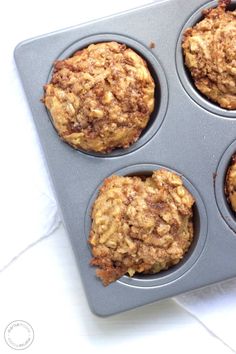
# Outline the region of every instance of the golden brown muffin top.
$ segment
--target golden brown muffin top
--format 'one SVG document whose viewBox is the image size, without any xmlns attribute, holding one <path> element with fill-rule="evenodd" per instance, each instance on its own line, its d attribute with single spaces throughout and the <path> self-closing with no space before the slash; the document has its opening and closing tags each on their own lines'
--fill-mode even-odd
<svg viewBox="0 0 236 354">
<path fill-rule="evenodd" d="M 229 167 L 226 175 L 225 186 L 225 193 L 227 197 L 227 199 L 233 211 L 236 212 L 236 155 L 235 153 L 232 157 L 230 167 Z"/>
<path fill-rule="evenodd" d="M 154 96 L 155 84 L 145 62 L 136 52 L 122 44 L 114 42 L 91 44 L 86 48 L 75 53 L 72 57 L 55 63 L 51 82 L 45 86 L 44 102 L 51 114 L 54 125 L 62 139 L 74 147 L 86 150 L 105 153 L 117 148 L 127 148 L 136 141 L 147 124 L 154 107 Z"/>
<path fill-rule="evenodd" d="M 223 108 L 231 110 L 236 109 L 236 11 L 226 11 L 226 7 L 230 2 L 229 0 L 219 1 L 218 7 L 209 9 L 203 12 L 205 18 L 194 26 L 193 28 L 189 28 L 185 31 L 182 45 L 185 58 L 185 65 L 189 68 L 195 84 L 198 89 L 211 100 L 217 103 Z"/>
<path fill-rule="evenodd" d="M 105 286 L 127 273 L 131 276 L 136 272 L 155 273 L 176 264 L 181 260 L 191 244 L 193 236 L 192 214 L 193 198 L 184 186 L 180 177 L 172 172 L 162 169 L 153 172 L 152 176 L 148 178 L 115 176 L 106 179 L 93 206 L 92 213 L 92 225 L 89 240 L 92 250 L 93 258 L 91 264 L 99 267 L 96 273 L 102 280 Z"/>
</svg>

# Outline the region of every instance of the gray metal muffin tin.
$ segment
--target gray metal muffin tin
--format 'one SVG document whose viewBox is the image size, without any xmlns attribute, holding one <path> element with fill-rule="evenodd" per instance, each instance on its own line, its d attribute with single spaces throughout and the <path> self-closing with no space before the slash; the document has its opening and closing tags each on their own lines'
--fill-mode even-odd
<svg viewBox="0 0 236 354">
<path fill-rule="evenodd" d="M 15 49 L 15 59 L 32 112 L 64 222 L 70 238 L 91 309 L 96 314 L 102 316 L 110 315 L 181 293 L 232 277 L 236 276 L 236 219 L 226 201 L 224 193 L 224 183 L 225 173 L 232 154 L 236 149 L 236 111 L 227 111 L 210 102 L 196 91 L 184 66 L 181 48 L 182 33 L 185 28 L 199 21 L 202 9 L 217 5 L 216 1 L 207 2 L 200 0 L 169 0 L 164 2 L 158 2 L 130 11 L 22 42 Z M 125 43 L 141 54 L 147 62 L 156 82 L 156 107 L 149 124 L 138 141 L 128 149 L 115 151 L 107 155 L 88 153 L 74 149 L 60 140 L 52 125 L 47 111 L 40 101 L 43 95 L 43 85 L 50 80 L 52 64 L 58 58 L 65 58 L 91 43 L 111 40 Z M 105 288 L 95 274 L 95 268 L 90 266 L 91 253 L 87 242 L 90 226 L 90 218 L 91 206 L 104 179 L 113 174 L 125 175 L 147 174 L 161 166 L 174 171 L 183 176 L 184 184 L 194 196 L 196 200 L 194 211 L 194 241 L 189 251 L 181 263 L 171 269 L 155 275 L 135 276 L 131 278 L 126 276 Z M 154 48 L 150 48 L 152 43 L 156 44 Z"/>
</svg>

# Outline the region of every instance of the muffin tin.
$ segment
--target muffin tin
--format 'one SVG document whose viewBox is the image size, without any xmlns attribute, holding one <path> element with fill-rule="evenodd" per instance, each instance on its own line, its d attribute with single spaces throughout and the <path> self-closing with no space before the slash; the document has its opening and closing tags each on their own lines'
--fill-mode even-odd
<svg viewBox="0 0 236 354">
<path fill-rule="evenodd" d="M 181 48 L 181 40 L 184 29 L 199 20 L 203 9 L 216 6 L 216 1 L 207 2 L 200 0 L 168 0 L 164 2 L 156 2 L 138 9 L 49 34 L 22 42 L 15 48 L 15 59 L 32 112 L 34 120 L 44 152 L 63 220 L 72 244 L 91 310 L 97 315 L 106 316 L 169 297 L 225 279 L 236 276 L 236 220 L 227 203 L 224 193 L 224 177 L 232 154 L 236 149 L 236 111 L 227 111 L 210 102 L 194 88 L 193 83 L 184 66 Z M 74 149 L 60 139 L 54 129 L 47 111 L 40 99 L 43 95 L 43 85 L 50 80 L 53 62 L 58 59 L 63 59 L 92 43 L 113 40 L 126 44 L 135 50 L 146 60 L 156 83 L 156 106 L 149 123 L 138 141 L 126 150 L 116 150 L 106 155 L 86 152 Z M 139 175 L 148 174 L 161 167 L 166 168 L 177 173 L 183 177 L 184 184 L 192 194 L 196 201 L 194 208 L 194 240 L 189 251 L 180 263 L 168 270 L 152 275 L 125 276 L 105 288 L 95 274 L 95 268 L 90 266 L 91 253 L 87 242 L 90 226 L 90 213 L 93 202 L 104 179 L 112 174 L 125 175 Z M 231 6 L 236 7 L 234 0 Z"/>
</svg>

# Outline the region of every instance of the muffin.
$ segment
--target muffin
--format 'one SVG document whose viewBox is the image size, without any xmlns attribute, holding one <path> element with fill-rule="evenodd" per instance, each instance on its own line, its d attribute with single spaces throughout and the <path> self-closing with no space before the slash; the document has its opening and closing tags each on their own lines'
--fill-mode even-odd
<svg viewBox="0 0 236 354">
<path fill-rule="evenodd" d="M 125 45 L 114 42 L 91 44 L 86 48 L 77 52 L 70 58 L 55 62 L 51 82 L 45 85 L 45 92 L 43 101 L 50 112 L 53 123 L 60 137 L 75 148 L 102 153 L 107 153 L 117 148 L 127 148 L 138 139 L 142 131 L 146 127 L 154 107 L 154 97 L 155 85 L 146 63 L 135 51 Z"/>
<path fill-rule="evenodd" d="M 193 239 L 192 207 L 194 203 L 194 198 L 183 185 L 182 179 L 178 175 L 163 169 L 152 172 L 152 176 L 144 178 L 136 177 L 113 176 L 106 179 L 92 208 L 92 222 L 89 240 L 93 257 L 90 264 L 99 268 L 95 271 L 105 286 L 118 279 L 125 274 L 132 276 L 136 273 L 153 274 L 169 268 L 179 263 L 189 248 Z"/>
<path fill-rule="evenodd" d="M 228 201 L 233 211 L 236 212 L 236 154 L 234 154 L 231 159 L 231 163 L 229 167 L 226 175 L 225 184 L 225 193 Z"/>
<path fill-rule="evenodd" d="M 224 0 L 219 2 L 218 7 L 209 9 L 203 12 L 204 19 L 191 28 L 187 29 L 184 34 L 182 46 L 185 59 L 185 63 L 189 70 L 196 86 L 198 90 L 212 101 L 218 104 L 223 108 L 230 110 L 236 109 L 236 10 L 232 11 L 226 11 L 226 8 L 230 1 Z"/>
</svg>

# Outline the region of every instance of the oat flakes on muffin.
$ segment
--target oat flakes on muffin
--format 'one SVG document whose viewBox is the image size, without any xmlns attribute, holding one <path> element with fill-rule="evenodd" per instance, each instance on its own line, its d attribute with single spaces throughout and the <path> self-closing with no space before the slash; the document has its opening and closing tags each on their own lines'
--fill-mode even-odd
<svg viewBox="0 0 236 354">
<path fill-rule="evenodd" d="M 188 250 L 193 239 L 192 207 L 194 203 L 194 198 L 183 185 L 182 179 L 177 175 L 169 171 L 162 169 L 153 172 L 152 176 L 146 178 L 134 177 L 112 176 L 106 179 L 92 208 L 92 222 L 89 240 L 93 257 L 90 264 L 98 267 L 96 273 L 105 286 L 118 279 L 126 273 L 132 276 L 136 273 L 156 273 L 162 270 L 166 270 L 180 261 Z"/>
<path fill-rule="evenodd" d="M 236 212 L 236 154 L 234 154 L 231 159 L 231 163 L 229 167 L 226 175 L 225 184 L 225 193 L 228 201 L 233 211 Z"/>
<path fill-rule="evenodd" d="M 117 148 L 127 148 L 138 139 L 142 131 L 146 127 L 154 107 L 154 97 L 155 85 L 146 63 L 135 51 L 125 45 L 114 42 L 104 42 L 106 43 L 91 44 L 86 48 L 77 52 L 70 58 L 55 62 L 53 74 L 50 83 L 45 85 L 45 94 L 43 100 L 51 114 L 54 125 L 61 138 L 75 148 L 80 148 L 87 151 L 106 153 Z"/>
<path fill-rule="evenodd" d="M 226 7 L 230 4 L 231 0 L 220 0 L 217 8 L 211 8 L 203 12 L 204 19 L 191 28 L 187 29 L 184 34 L 182 46 L 186 65 L 190 71 L 196 86 L 201 93 L 206 96 L 212 101 L 219 104 L 223 108 L 230 110 L 236 109 L 236 10 L 232 11 L 226 11 Z"/>
</svg>

